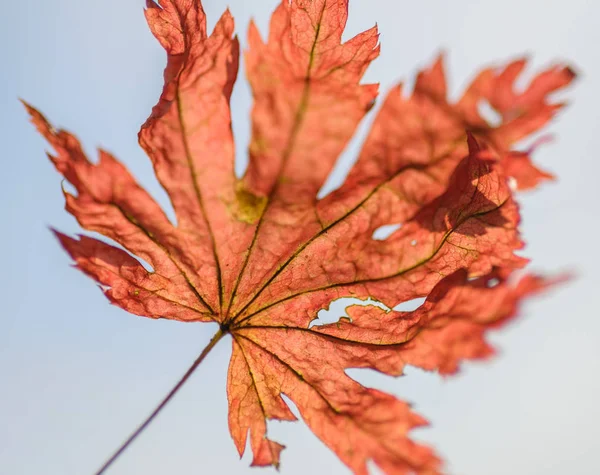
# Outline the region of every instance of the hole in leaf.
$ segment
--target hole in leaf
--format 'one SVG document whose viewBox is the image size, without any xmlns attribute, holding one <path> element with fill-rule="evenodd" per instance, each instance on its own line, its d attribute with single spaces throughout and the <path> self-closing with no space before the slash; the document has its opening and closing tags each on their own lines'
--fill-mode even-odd
<svg viewBox="0 0 600 475">
<path fill-rule="evenodd" d="M 425 302 L 426 298 L 422 297 L 423 298 L 417 298 L 398 304 L 392 309 L 396 311 L 401 311 L 408 312 L 413 311 L 417 309 Z"/>
<path fill-rule="evenodd" d="M 389 225 L 384 225 L 376 229 L 373 233 L 372 238 L 375 240 L 385 240 L 389 237 L 396 231 L 402 227 L 402 224 L 387 224 Z"/>
<path fill-rule="evenodd" d="M 496 127 L 502 123 L 502 117 L 490 104 L 487 100 L 483 99 L 478 102 L 477 107 L 479 113 L 482 118 L 490 125 Z"/>
<path fill-rule="evenodd" d="M 321 326 L 339 322 L 342 319 L 351 320 L 346 310 L 350 306 L 354 305 L 367 306 L 375 306 L 386 310 L 390 309 L 382 303 L 370 298 L 363 300 L 356 298 L 341 298 L 331 302 L 327 309 L 321 309 L 318 313 L 317 318 L 310 323 L 309 328 L 316 326 Z"/>
<path fill-rule="evenodd" d="M 411 246 L 416 246 L 417 244 L 417 240 L 414 239 L 410 242 Z"/>
<path fill-rule="evenodd" d="M 486 283 L 487 287 L 490 288 L 496 287 L 500 282 L 499 279 L 495 278 L 490 278 Z"/>
</svg>

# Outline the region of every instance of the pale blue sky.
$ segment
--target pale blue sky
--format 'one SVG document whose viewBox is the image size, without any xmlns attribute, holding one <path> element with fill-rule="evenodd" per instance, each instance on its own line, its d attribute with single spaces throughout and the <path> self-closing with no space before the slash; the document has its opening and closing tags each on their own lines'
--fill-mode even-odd
<svg viewBox="0 0 600 475">
<path fill-rule="evenodd" d="M 92 282 L 69 266 L 69 260 L 48 231 L 48 224 L 70 233 L 79 230 L 74 220 L 64 212 L 59 176 L 44 156 L 45 143 L 35 134 L 17 100 L 19 95 L 41 109 L 54 123 L 76 132 L 91 153 L 100 144 L 117 154 L 164 204 L 165 196 L 153 178 L 150 165 L 137 143 L 136 134 L 159 94 L 165 57 L 161 48 L 148 31 L 142 14 L 143 0 L 24 0 L 4 2 L 0 19 L 0 134 L 3 153 L 0 216 L 3 271 L 0 275 L 0 473 L 8 475 L 90 475 L 167 392 L 216 330 L 209 325 L 185 324 L 134 317 L 108 304 Z M 467 364 L 460 376 L 445 380 L 414 370 L 398 380 L 357 372 L 359 381 L 378 386 L 414 403 L 416 409 L 432 421 L 433 427 L 415 432 L 415 437 L 432 443 L 448 461 L 448 472 L 458 475 L 591 475 L 600 473 L 600 343 L 600 319 L 596 301 L 600 255 L 598 248 L 600 72 L 598 55 L 600 3 L 587 0 L 423 1 L 353 0 L 348 36 L 379 22 L 383 54 L 367 72 L 368 82 L 381 82 L 383 91 L 399 79 L 411 79 L 416 67 L 428 63 L 442 47 L 447 53 L 454 95 L 477 68 L 489 62 L 531 52 L 538 68 L 555 59 L 569 59 L 583 75 L 568 97 L 573 104 L 549 129 L 558 135 L 555 143 L 540 149 L 535 158 L 559 175 L 561 180 L 523 198 L 524 232 L 535 269 L 577 271 L 579 278 L 556 293 L 528 304 L 523 319 L 492 338 L 503 351 L 491 364 Z M 171 405 L 109 473 L 116 475 L 209 474 L 249 474 L 250 453 L 240 462 L 227 430 L 225 379 L 230 348 L 227 342 L 218 346 Z M 349 473 L 302 423 L 273 424 L 273 437 L 288 446 L 282 457 L 282 474 Z M 251 13 L 264 32 L 275 0 L 208 0 L 204 3 L 212 26 L 226 5 L 231 6 L 243 44 Z M 238 82 L 233 97 L 236 140 L 242 157 L 248 140 L 250 96 L 244 80 Z M 355 140 L 345 159 L 357 152 Z"/>
</svg>

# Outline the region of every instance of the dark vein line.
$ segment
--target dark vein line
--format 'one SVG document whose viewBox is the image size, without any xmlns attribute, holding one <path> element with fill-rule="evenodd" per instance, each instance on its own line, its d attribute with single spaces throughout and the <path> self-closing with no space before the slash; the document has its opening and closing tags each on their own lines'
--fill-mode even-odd
<svg viewBox="0 0 600 475">
<path fill-rule="evenodd" d="M 262 351 L 270 355 L 287 368 L 302 382 L 306 384 L 314 390 L 323 400 L 332 411 L 338 415 L 346 415 L 344 416 L 349 417 L 348 415 L 343 413 L 334 407 L 324 395 L 310 383 L 295 369 L 288 363 L 275 353 L 259 344 L 248 336 L 238 333 L 237 336 L 242 338 L 249 342 L 260 349 Z"/>
<path fill-rule="evenodd" d="M 118 204 L 114 203 L 113 204 L 123 215 L 128 221 L 140 230 L 154 243 L 163 251 L 180 272 L 186 281 L 191 290 L 201 303 L 210 311 L 213 316 L 215 312 L 211 305 L 204 299 L 198 290 L 193 284 L 184 269 L 179 264 L 168 249 L 160 241 L 154 237 L 154 234 L 148 231 L 138 220 L 131 216 L 122 208 Z"/>
<path fill-rule="evenodd" d="M 341 411 L 334 407 L 331 403 L 314 385 L 309 382 L 295 369 L 288 363 L 272 351 L 260 345 L 250 338 L 244 335 L 239 335 L 251 344 L 255 346 L 260 350 L 276 359 L 280 364 L 286 368 L 301 382 L 309 386 L 334 414 L 348 419 L 353 423 L 361 430 L 368 433 L 360 424 L 358 424 L 350 414 Z M 313 433 L 329 447 L 325 440 L 313 431 Z M 306 424 L 307 423 L 306 418 L 302 417 Z M 361 384 L 355 381 L 355 382 L 361 386 Z M 302 416 L 302 411 L 299 409 Z M 309 428 L 312 429 L 309 424 Z"/>
<path fill-rule="evenodd" d="M 211 241 L 212 250 L 215 261 L 217 276 L 217 282 L 219 298 L 219 305 L 222 309 L 223 297 L 223 289 L 220 263 L 216 245 L 216 241 L 204 204 L 200 188 L 198 183 L 198 179 L 186 134 L 186 129 L 180 93 L 180 85 L 178 80 L 177 87 L 176 98 L 179 122 L 181 126 L 181 134 L 187 162 L 190 172 L 197 201 L 206 224 Z"/>
<path fill-rule="evenodd" d="M 282 158 L 277 177 L 281 174 L 293 151 L 297 136 L 304 118 L 310 94 L 311 76 L 311 72 L 314 62 L 315 51 L 318 41 L 321 28 L 321 23 L 325 8 L 323 7 L 315 33 L 315 38 L 310 53 L 308 66 L 303 90 L 300 102 L 297 109 L 288 141 L 282 155 Z M 254 232 L 252 241 L 249 248 L 233 289 L 226 312 L 225 321 L 229 319 L 229 313 L 237 293 L 239 285 L 245 272 L 263 224 L 265 216 L 274 196 L 278 191 L 278 180 L 273 186 L 267 197 L 267 202 L 262 212 Z"/>
<path fill-rule="evenodd" d="M 352 424 L 369 437 L 380 439 L 382 439 L 371 432 L 361 424 L 348 412 L 339 410 L 333 406 L 329 400 L 312 384 L 308 381 L 295 369 L 288 363 L 272 351 L 262 346 L 247 336 L 238 334 L 240 336 L 264 352 L 271 355 L 303 383 L 307 384 L 323 401 L 335 415 L 343 417 L 351 421 Z M 395 455 L 398 453 L 392 448 L 390 448 L 385 439 L 380 441 L 389 453 Z M 368 391 L 369 389 L 362 385 L 362 384 L 346 375 L 345 376 L 362 388 Z M 315 433 L 325 444 L 329 446 L 326 441 Z M 306 420 L 303 416 L 303 418 L 306 423 Z M 407 459 L 407 464 L 410 464 Z"/>
<path fill-rule="evenodd" d="M 376 278 L 365 279 L 338 283 L 325 286 L 300 292 L 270 303 L 248 315 L 236 323 L 238 326 L 262 312 L 270 308 L 286 301 L 291 300 L 297 297 L 311 293 L 328 290 L 333 288 L 346 286 L 349 285 L 360 285 L 377 282 L 388 279 L 399 277 L 425 264 L 435 257 L 445 242 L 450 233 L 446 233 L 437 247 L 432 254 L 409 267 L 402 270 L 394 274 L 389 275 Z"/>
<path fill-rule="evenodd" d="M 180 75 L 176 81 L 176 102 L 177 106 L 178 118 L 181 128 L 181 135 L 187 162 L 190 172 L 197 201 L 206 224 L 209 235 L 211 240 L 211 244 L 216 267 L 220 310 L 222 311 L 223 299 L 223 288 L 221 270 L 215 238 L 210 221 L 207 214 L 198 181 L 197 175 L 186 132 L 186 127 L 181 96 L 180 79 Z M 183 34 L 184 46 L 184 51 L 189 52 L 190 45 L 188 43 L 187 35 Z M 186 23 L 187 18 L 181 18 L 181 13 L 177 10 L 178 17 L 182 25 Z M 187 67 L 187 57 L 185 62 L 182 66 L 180 73 Z"/>
<path fill-rule="evenodd" d="M 195 308 L 189 306 L 180 302 L 175 301 L 168 298 L 164 296 L 159 295 L 158 293 L 160 289 L 155 291 L 146 288 L 135 282 L 131 280 L 126 278 L 120 274 L 109 270 L 103 266 L 103 270 L 107 271 L 121 279 L 122 279 L 134 286 L 153 295 L 158 298 L 164 301 L 187 309 L 191 310 L 200 315 L 207 316 L 212 320 L 214 320 L 214 313 L 202 312 Z M 179 320 L 182 321 L 191 321 L 189 320 Z M 106 285 L 112 288 L 112 286 Z"/>
<path fill-rule="evenodd" d="M 363 199 L 352 208 L 338 218 L 322 229 L 303 244 L 286 260 L 260 288 L 244 306 L 241 310 L 238 311 L 236 317 L 242 314 L 275 279 L 279 275 L 288 267 L 290 263 L 296 259 L 310 244 L 322 236 L 336 225 L 350 216 L 360 208 L 383 187 L 393 180 L 401 174 L 409 170 L 416 170 L 425 169 L 429 166 L 433 165 L 446 158 L 446 154 L 436 162 L 425 165 L 421 165 L 413 164 L 403 167 L 394 174 L 384 181 L 375 186 Z"/>
<path fill-rule="evenodd" d="M 311 243 L 315 241 L 339 223 L 347 218 L 360 208 L 373 196 L 382 188 L 399 176 L 403 173 L 410 170 L 426 171 L 428 167 L 436 164 L 445 159 L 449 156 L 450 151 L 434 161 L 424 164 L 410 164 L 403 167 L 398 170 L 392 175 L 382 182 L 377 185 L 357 204 L 338 218 L 322 229 L 303 244 L 293 253 L 261 287 L 253 296 L 249 301 L 237 314 L 238 316 L 242 314 L 275 279 L 280 274 L 286 269 L 288 265 L 304 251 Z"/>
<path fill-rule="evenodd" d="M 268 431 L 267 420 L 268 420 L 264 406 L 258 390 L 258 386 L 255 379 L 254 374 L 243 347 L 239 342 L 236 335 L 233 333 L 231 334 L 238 346 L 239 346 L 250 376 L 254 390 L 256 394 L 263 417 L 265 424 L 265 433 L 264 437 L 267 438 Z M 273 452 L 271 445 L 272 444 L 268 444 L 273 460 L 275 460 L 276 456 Z M 279 467 L 279 462 L 273 465 L 278 469 Z M 253 428 L 250 428 L 251 433 L 250 436 L 252 437 Z"/>
<path fill-rule="evenodd" d="M 402 174 L 411 170 L 420 171 L 429 176 L 428 171 L 429 168 L 436 165 L 450 156 L 459 143 L 455 142 L 447 152 L 434 159 L 426 163 L 420 164 L 411 163 L 400 168 L 390 176 L 376 186 L 357 204 L 327 226 L 322 228 L 318 233 L 313 236 L 296 250 L 274 273 L 253 296 L 249 302 L 237 313 L 236 317 L 242 314 L 256 299 L 293 260 L 298 257 L 300 253 L 314 241 L 323 235 L 329 230 L 355 212 L 360 208 L 373 196 L 382 188 Z M 432 181 L 437 181 L 432 177 Z"/>
<path fill-rule="evenodd" d="M 298 331 L 311 334 L 315 336 L 341 343 L 349 344 L 354 344 L 364 346 L 371 346 L 379 348 L 400 347 L 405 345 L 414 338 L 414 336 L 403 342 L 382 344 L 384 343 L 376 343 L 353 340 L 313 330 L 309 328 L 295 326 L 275 325 L 251 325 L 253 326 L 240 327 L 235 330 L 236 335 L 245 336 L 241 333 L 244 329 L 250 331 L 263 329 L 264 330 L 287 331 L 289 330 L 294 331 Z"/>
<path fill-rule="evenodd" d="M 405 171 L 412 169 L 422 171 L 433 180 L 437 182 L 435 178 L 427 173 L 427 169 L 431 166 L 448 157 L 451 152 L 449 151 L 437 160 L 424 164 L 413 164 L 403 167 L 390 177 L 378 185 L 360 202 L 357 205 L 328 226 L 324 228 L 294 252 L 287 261 L 283 263 L 270 279 L 255 293 L 249 302 L 237 313 L 236 317 L 242 314 L 284 269 L 311 243 L 335 225 L 353 213 L 359 208 L 373 195 L 382 187 L 394 179 Z M 469 125 L 467 121 L 453 108 L 448 104 L 440 104 L 446 113 L 459 119 L 464 124 Z M 421 91 L 419 92 L 432 100 L 436 99 L 427 91 Z M 480 130 L 470 127 L 473 132 L 478 132 Z M 426 135 L 426 128 L 423 126 L 423 130 Z M 488 132 L 485 128 L 481 133 Z"/>
<path fill-rule="evenodd" d="M 445 233 L 440 243 L 430 256 L 419 261 L 413 265 L 394 274 L 375 278 L 364 279 L 333 284 L 314 289 L 306 290 L 300 292 L 270 303 L 248 315 L 235 324 L 237 327 L 251 318 L 269 308 L 302 295 L 327 290 L 334 288 L 352 285 L 359 285 L 378 282 L 389 279 L 399 277 L 425 264 L 434 258 L 441 249 L 449 237 L 461 226 L 470 219 L 485 215 L 500 209 L 508 201 L 504 201 L 500 205 L 489 210 L 471 215 L 464 220 L 460 222 L 453 228 Z"/>
</svg>

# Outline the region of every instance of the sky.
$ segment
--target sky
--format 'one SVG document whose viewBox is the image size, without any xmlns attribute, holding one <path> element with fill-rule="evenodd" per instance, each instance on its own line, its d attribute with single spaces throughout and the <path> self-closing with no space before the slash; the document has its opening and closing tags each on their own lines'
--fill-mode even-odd
<svg viewBox="0 0 600 475">
<path fill-rule="evenodd" d="M 77 133 L 92 157 L 99 144 L 116 154 L 163 205 L 167 198 L 153 176 L 149 162 L 137 144 L 137 132 L 160 93 L 165 54 L 146 28 L 142 0 L 23 0 L 4 3 L 0 17 L 0 137 L 2 148 L 0 207 L 2 270 L 0 277 L 0 473 L 8 475 L 90 475 L 171 388 L 216 331 L 212 324 L 187 324 L 138 318 L 108 304 L 94 283 L 74 269 L 48 229 L 50 225 L 68 233 L 79 232 L 76 221 L 64 211 L 60 177 L 45 157 L 46 144 L 34 131 L 16 98 L 22 97 L 40 109 L 56 124 Z M 351 372 L 361 383 L 383 389 L 413 403 L 415 410 L 429 419 L 431 427 L 413 432 L 416 439 L 432 444 L 447 461 L 447 472 L 454 475 L 590 475 L 600 473 L 600 316 L 595 299 L 600 283 L 598 153 L 600 114 L 600 62 L 598 58 L 600 3 L 586 0 L 422 1 L 352 0 L 346 39 L 378 22 L 383 54 L 368 70 L 364 82 L 380 82 L 383 91 L 401 80 L 411 85 L 416 71 L 445 50 L 453 98 L 480 67 L 527 54 L 533 65 L 524 77 L 555 61 L 568 61 L 581 75 L 573 89 L 558 94 L 571 104 L 547 130 L 556 136 L 554 143 L 540 148 L 534 158 L 561 178 L 522 198 L 526 256 L 533 258 L 533 269 L 554 272 L 572 270 L 578 278 L 553 293 L 526 304 L 522 318 L 491 337 L 501 353 L 493 362 L 465 364 L 460 375 L 445 379 L 413 369 L 399 380 L 362 371 Z M 252 468 L 249 449 L 241 461 L 228 434 L 225 384 L 230 344 L 218 345 L 173 402 L 110 471 L 110 475 L 185 475 L 262 473 Z M 282 474 L 348 474 L 347 470 L 301 422 L 272 424 L 270 434 L 288 447 L 282 455 Z M 276 0 L 204 1 L 211 27 L 227 5 L 232 10 L 243 46 L 249 17 L 253 16 L 264 34 Z M 251 96 L 241 72 L 232 100 L 240 169 L 249 137 Z M 356 153 L 373 115 L 369 116 L 346 151 L 328 186 L 334 186 Z"/>
</svg>

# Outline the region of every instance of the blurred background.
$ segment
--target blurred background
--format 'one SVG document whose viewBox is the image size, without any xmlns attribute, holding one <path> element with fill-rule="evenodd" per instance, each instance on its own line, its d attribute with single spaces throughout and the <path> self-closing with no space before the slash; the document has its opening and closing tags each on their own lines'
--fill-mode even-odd
<svg viewBox="0 0 600 475">
<path fill-rule="evenodd" d="M 186 324 L 135 317 L 109 305 L 92 281 L 70 267 L 68 258 L 48 231 L 49 224 L 69 234 L 79 231 L 75 220 L 64 212 L 59 177 L 43 153 L 47 146 L 30 125 L 16 97 L 22 97 L 41 109 L 55 124 L 76 132 L 92 157 L 100 144 L 117 155 L 164 205 L 166 198 L 153 176 L 150 164 L 137 144 L 136 132 L 160 94 L 165 54 L 146 28 L 142 0 L 22 0 L 3 3 L 0 19 L 0 139 L 2 154 L 0 198 L 0 473 L 8 475 L 90 475 L 172 387 L 215 331 L 212 325 Z M 365 372 L 351 372 L 362 383 L 376 386 L 414 403 L 415 409 L 431 421 L 432 427 L 414 431 L 415 438 L 433 444 L 446 460 L 448 473 L 464 475 L 591 475 L 600 473 L 600 315 L 595 298 L 600 282 L 598 160 L 600 62 L 598 58 L 600 3 L 586 0 L 424 1 L 352 0 L 346 39 L 378 22 L 381 33 L 382 55 L 367 72 L 365 82 L 381 82 L 383 93 L 400 79 L 412 85 L 415 70 L 430 63 L 440 50 L 446 51 L 452 94 L 456 98 L 467 81 L 482 66 L 524 55 L 531 56 L 533 67 L 523 76 L 523 85 L 534 71 L 557 60 L 567 60 L 581 75 L 573 89 L 560 95 L 572 103 L 547 130 L 557 135 L 554 143 L 541 147 L 533 157 L 560 179 L 522 197 L 526 250 L 535 270 L 574 270 L 579 278 L 551 294 L 527 303 L 521 319 L 491 338 L 502 351 L 493 362 L 465 364 L 460 375 L 446 379 L 409 368 L 407 377 L 394 379 Z M 240 461 L 228 433 L 225 383 L 230 344 L 221 342 L 163 414 L 110 471 L 110 475 L 250 474 L 251 451 Z M 289 446 L 282 456 L 282 474 L 345 474 L 349 472 L 302 423 L 273 423 L 271 437 Z M 277 0 L 204 0 L 211 28 L 227 5 L 232 9 L 243 45 L 249 17 L 253 16 L 264 34 Z M 233 95 L 234 124 L 240 170 L 244 168 L 251 97 L 242 71 Z M 342 159 L 346 166 L 355 157 L 370 115 Z"/>
</svg>

